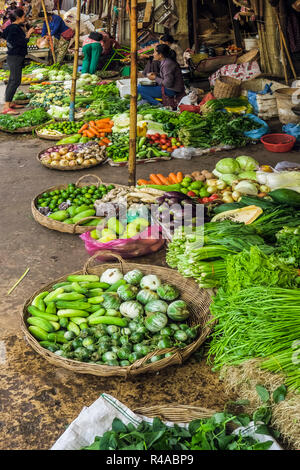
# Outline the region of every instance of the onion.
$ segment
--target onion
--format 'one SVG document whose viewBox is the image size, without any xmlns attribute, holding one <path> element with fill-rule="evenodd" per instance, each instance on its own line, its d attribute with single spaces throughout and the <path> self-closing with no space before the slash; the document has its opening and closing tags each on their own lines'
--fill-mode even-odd
<svg viewBox="0 0 300 470">
<path fill-rule="evenodd" d="M 97 164 L 98 163 L 96 158 L 91 158 L 90 160 L 91 164 Z"/>
<path fill-rule="evenodd" d="M 69 163 L 70 168 L 71 167 L 76 166 L 76 161 L 75 160 L 71 160 Z"/>
<path fill-rule="evenodd" d="M 84 166 L 89 166 L 91 164 L 89 158 L 88 160 L 84 160 L 82 164 Z"/>
<path fill-rule="evenodd" d="M 76 160 L 77 164 L 80 165 L 83 163 L 83 158 L 82 157 L 78 157 Z"/>
<path fill-rule="evenodd" d="M 58 162 L 56 161 L 51 161 L 50 165 L 54 167 L 54 166 L 58 166 Z"/>
<path fill-rule="evenodd" d="M 59 162 L 59 166 L 69 166 L 69 162 L 67 160 L 63 159 Z"/>
</svg>

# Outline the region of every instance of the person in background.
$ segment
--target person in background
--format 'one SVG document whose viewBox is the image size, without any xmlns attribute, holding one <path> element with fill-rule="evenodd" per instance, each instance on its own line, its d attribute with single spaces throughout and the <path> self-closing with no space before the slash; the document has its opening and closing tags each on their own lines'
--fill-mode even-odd
<svg viewBox="0 0 300 470">
<path fill-rule="evenodd" d="M 111 34 L 101 29 L 100 32 L 103 38 L 101 42 L 103 49 L 101 57 L 99 61 L 98 68 L 100 70 L 105 66 L 114 53 L 113 49 L 117 49 L 121 47 L 120 46 L 118 42 L 111 35 Z"/>
<path fill-rule="evenodd" d="M 102 46 L 100 42 L 103 38 L 102 34 L 95 32 L 91 32 L 88 37 L 84 40 L 83 45 L 82 51 L 84 55 L 84 59 L 82 65 L 81 73 L 88 73 L 93 74 L 97 71 L 99 61 L 102 53 Z"/>
<path fill-rule="evenodd" d="M 47 12 L 47 14 L 51 35 L 53 39 L 54 49 L 57 64 L 62 62 L 68 50 L 70 41 L 74 35 L 74 31 L 66 25 L 61 17 L 57 15 L 52 12 Z M 48 32 L 45 20 L 44 22 L 41 36 L 43 37 L 48 36 Z"/>
<path fill-rule="evenodd" d="M 168 45 L 176 54 L 176 59 L 181 68 L 185 66 L 185 61 L 183 55 L 184 53 L 180 46 L 177 44 L 172 36 L 168 34 L 164 34 L 160 39 L 160 43 Z"/>
<path fill-rule="evenodd" d="M 143 97 L 141 98 L 154 106 L 161 105 L 157 99 L 162 99 L 163 95 L 174 98 L 184 95 L 184 91 L 185 89 L 182 74 L 179 66 L 174 57 L 173 51 L 166 44 L 160 44 L 155 47 L 153 59 L 160 62 L 160 76 L 153 72 L 149 73 L 146 77 L 156 82 L 156 86 L 146 86 L 138 85 L 138 93 Z"/>
<path fill-rule="evenodd" d="M 5 92 L 5 103 L 1 114 L 18 114 L 18 112 L 14 111 L 14 108 L 22 108 L 22 106 L 15 105 L 13 102 L 13 98 L 22 80 L 22 70 L 24 63 L 25 56 L 27 55 L 27 45 L 34 28 L 30 28 L 25 34 L 24 22 L 25 24 L 25 14 L 23 9 L 17 8 L 10 15 L 11 24 L 5 28 L 5 30 L 0 34 L 1 38 L 5 39 L 7 43 L 7 62 L 10 72 L 9 80 Z"/>
</svg>

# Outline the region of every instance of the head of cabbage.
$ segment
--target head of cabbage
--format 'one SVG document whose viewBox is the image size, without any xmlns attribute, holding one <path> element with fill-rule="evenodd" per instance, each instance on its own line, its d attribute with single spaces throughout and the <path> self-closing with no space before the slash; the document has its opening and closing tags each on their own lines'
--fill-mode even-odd
<svg viewBox="0 0 300 470">
<path fill-rule="evenodd" d="M 216 170 L 221 173 L 224 174 L 237 174 L 242 170 L 237 160 L 233 158 L 222 158 L 216 165 Z"/>
<path fill-rule="evenodd" d="M 248 156 L 240 156 L 236 158 L 236 160 L 240 166 L 243 171 L 251 171 L 256 169 L 259 167 L 259 163 L 253 158 Z"/>
</svg>

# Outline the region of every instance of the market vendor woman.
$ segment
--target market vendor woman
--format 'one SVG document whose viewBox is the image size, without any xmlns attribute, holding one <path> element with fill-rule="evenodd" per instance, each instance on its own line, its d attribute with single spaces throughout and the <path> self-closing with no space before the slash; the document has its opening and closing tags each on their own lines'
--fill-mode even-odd
<svg viewBox="0 0 300 470">
<path fill-rule="evenodd" d="M 47 14 L 50 30 L 51 35 L 53 39 L 54 49 L 56 60 L 57 63 L 61 63 L 63 60 L 68 50 L 70 41 L 74 35 L 74 31 L 66 25 L 62 18 L 58 15 L 48 12 Z M 48 31 L 47 29 L 46 22 L 44 22 L 41 36 L 44 37 L 48 35 Z"/>
<path fill-rule="evenodd" d="M 163 99 L 163 105 L 166 98 L 172 98 L 175 103 L 180 101 L 181 97 L 185 95 L 185 90 L 184 83 L 180 67 L 174 58 L 174 53 L 170 48 L 170 47 L 164 44 L 160 44 L 155 47 L 153 59 L 156 61 L 160 61 L 160 76 L 152 72 L 147 75 L 148 79 L 155 81 L 157 85 L 151 86 L 146 86 L 138 85 L 138 92 L 142 97 L 142 99 L 155 106 L 160 105 L 160 102 L 156 99 Z"/>
<path fill-rule="evenodd" d="M 23 106 L 18 106 L 13 103 L 13 98 L 22 80 L 22 70 L 24 63 L 25 56 L 27 55 L 27 45 L 34 28 L 31 28 L 25 33 L 24 21 L 25 23 L 25 14 L 23 9 L 19 8 L 13 11 L 10 15 L 11 24 L 6 27 L 4 31 L 0 33 L 0 37 L 5 39 L 7 43 L 7 64 L 10 71 L 9 80 L 5 92 L 5 103 L 1 114 L 19 114 L 13 109 Z"/>
</svg>

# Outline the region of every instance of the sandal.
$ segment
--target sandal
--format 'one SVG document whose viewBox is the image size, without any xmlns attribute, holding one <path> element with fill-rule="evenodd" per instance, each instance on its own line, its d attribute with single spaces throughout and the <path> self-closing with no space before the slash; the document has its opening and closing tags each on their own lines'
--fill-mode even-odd
<svg viewBox="0 0 300 470">
<path fill-rule="evenodd" d="M 9 108 L 7 109 L 2 111 L 0 114 L 5 115 L 17 115 L 21 114 L 19 112 L 15 112 L 13 109 Z"/>
<path fill-rule="evenodd" d="M 13 109 L 22 109 L 25 107 L 23 105 L 11 104 L 10 108 Z"/>
</svg>

